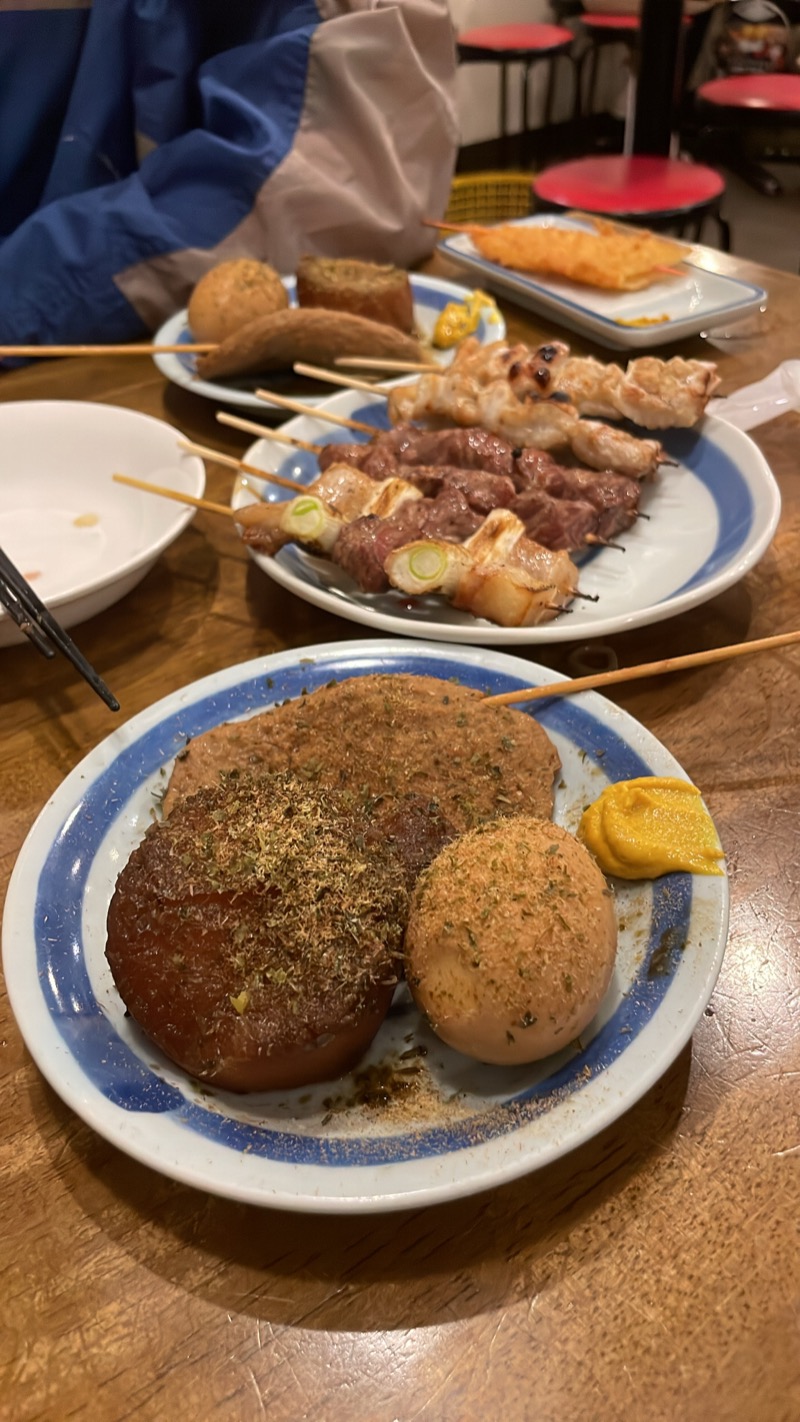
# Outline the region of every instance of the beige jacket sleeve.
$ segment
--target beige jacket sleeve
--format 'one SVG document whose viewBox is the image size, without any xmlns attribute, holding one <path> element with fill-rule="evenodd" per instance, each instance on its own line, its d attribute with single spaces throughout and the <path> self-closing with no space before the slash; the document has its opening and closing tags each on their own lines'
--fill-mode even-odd
<svg viewBox="0 0 800 1422">
<path fill-rule="evenodd" d="M 186 302 L 190 290 L 204 272 L 221 261 L 245 254 L 269 261 L 283 273 L 292 273 L 301 253 L 357 257 L 409 266 L 430 252 L 436 235 L 420 224 L 423 217 L 441 218 L 447 204 L 458 145 L 458 127 L 454 97 L 455 45 L 447 0 L 316 0 L 323 21 L 312 37 L 302 116 L 290 151 L 264 182 L 248 215 L 214 249 L 187 249 L 156 257 L 125 270 L 116 282 L 151 329 Z"/>
</svg>

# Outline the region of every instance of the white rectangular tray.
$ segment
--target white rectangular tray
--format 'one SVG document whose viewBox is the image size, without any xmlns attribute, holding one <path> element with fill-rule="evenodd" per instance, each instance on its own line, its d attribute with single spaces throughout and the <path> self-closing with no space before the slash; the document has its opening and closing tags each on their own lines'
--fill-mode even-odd
<svg viewBox="0 0 800 1422">
<path fill-rule="evenodd" d="M 478 284 L 539 313 L 552 316 L 558 323 L 614 349 L 643 349 L 672 342 L 763 309 L 768 298 L 764 289 L 743 280 L 704 270 L 690 260 L 680 264 L 681 275 L 670 276 L 638 292 L 610 292 L 572 282 L 514 272 L 482 257 L 466 233 L 448 235 L 439 248 L 452 261 L 469 271 Z M 589 225 L 561 214 L 538 214 L 509 224 L 579 229 Z M 653 323 L 634 327 L 618 323 L 650 317 Z M 705 249 L 694 247 L 693 254 Z"/>
</svg>

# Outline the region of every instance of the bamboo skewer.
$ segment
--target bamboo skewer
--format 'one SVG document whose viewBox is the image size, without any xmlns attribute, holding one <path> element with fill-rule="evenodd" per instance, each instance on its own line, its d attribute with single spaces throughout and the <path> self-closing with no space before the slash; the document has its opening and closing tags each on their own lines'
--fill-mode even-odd
<svg viewBox="0 0 800 1422">
<path fill-rule="evenodd" d="M 233 468 L 242 473 L 250 475 L 264 481 L 274 483 L 286 488 L 296 493 L 302 493 L 306 491 L 304 485 L 300 483 L 263 469 L 234 457 L 225 454 L 208 447 L 183 440 L 178 440 L 179 446 L 188 452 L 196 454 Z"/>
<path fill-rule="evenodd" d="M 297 374 L 314 378 L 328 383 L 385 397 L 386 392 L 378 383 L 365 381 L 349 375 L 344 375 L 328 369 L 306 364 L 302 362 L 298 362 L 292 367 Z"/>
<path fill-rule="evenodd" d="M 254 392 L 258 398 L 300 414 L 368 434 L 373 436 L 380 432 L 378 427 L 343 417 L 328 411 L 323 411 L 299 401 L 280 396 L 268 390 L 258 389 Z"/>
<path fill-rule="evenodd" d="M 145 354 L 149 355 L 173 353 L 208 353 L 216 349 L 216 344 L 208 343 L 167 344 L 163 345 L 148 343 L 130 343 L 126 344 L 25 345 L 0 346 L 0 357 L 24 357 L 28 358 L 103 355 L 108 356 Z"/>
<path fill-rule="evenodd" d="M 337 368 L 352 368 L 371 369 L 394 372 L 423 373 L 441 373 L 446 367 L 435 362 L 418 362 L 405 360 L 374 357 L 340 356 L 335 359 L 334 363 Z"/>
<path fill-rule="evenodd" d="M 283 432 L 240 417 L 229 414 L 223 411 L 218 411 L 215 416 L 218 422 L 244 432 L 254 434 L 258 437 L 274 440 L 314 454 L 318 454 L 321 446 L 288 435 Z"/>
<path fill-rule="evenodd" d="M 150 493 L 154 494 L 204 510 L 229 517 L 235 517 L 235 510 L 227 506 L 162 486 L 146 482 L 133 477 L 115 473 L 111 478 L 116 482 Z"/>
<path fill-rule="evenodd" d="M 476 231 L 489 231 L 493 225 L 506 225 L 502 224 L 460 223 L 423 218 L 420 222 L 423 226 L 442 231 L 453 231 L 470 235 Z"/>
<path fill-rule="evenodd" d="M 634 666 L 529 688 L 487 697 L 486 701 L 498 705 L 506 705 L 556 696 L 561 697 L 624 682 L 711 664 L 759 652 L 800 643 L 800 630 L 769 637 Z"/>
</svg>

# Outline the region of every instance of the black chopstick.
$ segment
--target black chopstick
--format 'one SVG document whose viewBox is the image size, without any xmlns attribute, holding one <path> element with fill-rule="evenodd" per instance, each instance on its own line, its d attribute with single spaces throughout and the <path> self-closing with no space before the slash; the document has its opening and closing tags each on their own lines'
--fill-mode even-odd
<svg viewBox="0 0 800 1422">
<path fill-rule="evenodd" d="M 24 607 L 18 596 L 0 575 L 0 603 L 6 610 L 11 618 L 41 654 L 47 658 L 55 657 L 55 651 L 37 625 L 32 621 L 29 613 Z"/>
<path fill-rule="evenodd" d="M 119 711 L 120 704 L 106 685 L 2 549 L 0 547 L 0 600 L 16 623 L 44 656 L 54 656 L 54 647 L 64 655 L 111 710 Z"/>
</svg>

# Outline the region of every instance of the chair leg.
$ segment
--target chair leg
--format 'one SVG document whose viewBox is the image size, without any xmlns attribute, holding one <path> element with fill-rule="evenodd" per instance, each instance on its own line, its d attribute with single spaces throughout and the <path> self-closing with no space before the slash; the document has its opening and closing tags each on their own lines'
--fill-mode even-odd
<svg viewBox="0 0 800 1422">
<path fill-rule="evenodd" d="M 552 120 L 552 116 L 555 91 L 555 83 L 556 67 L 559 61 L 559 56 L 554 56 L 548 63 L 548 72 L 544 110 L 544 120 L 545 126 L 549 125 Z"/>
<path fill-rule="evenodd" d="M 731 231 L 729 223 L 723 218 L 720 207 L 718 205 L 714 213 L 718 227 L 720 246 L 720 250 L 727 253 L 731 251 Z"/>
</svg>

